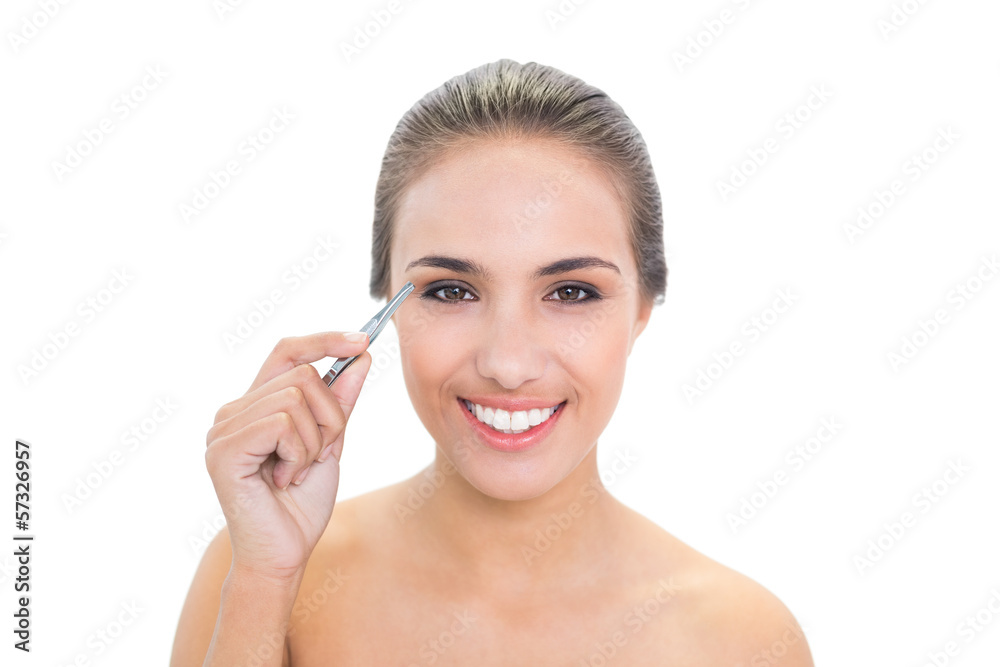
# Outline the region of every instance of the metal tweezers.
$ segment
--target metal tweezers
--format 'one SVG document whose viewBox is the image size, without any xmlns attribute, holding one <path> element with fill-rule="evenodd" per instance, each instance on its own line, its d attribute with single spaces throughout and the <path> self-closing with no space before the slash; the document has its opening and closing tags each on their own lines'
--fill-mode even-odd
<svg viewBox="0 0 1000 667">
<path fill-rule="evenodd" d="M 371 319 L 358 330 L 368 334 L 368 345 L 370 346 L 388 322 L 395 311 L 409 294 L 414 290 L 414 285 L 408 281 L 393 298 Z M 344 370 L 350 366 L 360 355 L 356 355 L 348 358 L 338 358 L 333 364 L 323 379 L 328 387 L 332 385 Z"/>
</svg>

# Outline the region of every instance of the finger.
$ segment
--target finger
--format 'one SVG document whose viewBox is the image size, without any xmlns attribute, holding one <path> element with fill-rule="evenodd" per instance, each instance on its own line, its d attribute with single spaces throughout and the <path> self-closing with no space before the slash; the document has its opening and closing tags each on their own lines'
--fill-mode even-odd
<svg viewBox="0 0 1000 667">
<path fill-rule="evenodd" d="M 293 419 L 296 430 L 307 448 L 310 460 L 320 453 L 329 443 L 324 441 L 313 412 L 309 405 L 305 392 L 297 384 L 291 384 L 262 397 L 241 411 L 228 418 L 218 422 L 209 430 L 207 438 L 209 444 L 218 439 L 236 432 L 250 424 L 272 414 L 282 412 L 288 413 Z"/>
<path fill-rule="evenodd" d="M 356 355 L 367 348 L 368 341 L 367 336 L 359 342 L 353 342 L 344 337 L 346 332 L 322 332 L 305 336 L 284 338 L 280 340 L 263 364 L 248 392 L 260 387 L 270 380 L 302 364 L 310 364 L 326 357 L 347 357 Z"/>
<path fill-rule="evenodd" d="M 211 477 L 225 485 L 233 484 L 257 474 L 271 455 L 275 454 L 278 459 L 272 470 L 272 483 L 279 488 L 285 488 L 306 463 L 306 448 L 296 430 L 291 416 L 283 412 L 269 415 L 248 425 L 234 433 L 216 440 L 206 451 L 206 461 Z"/>
<path fill-rule="evenodd" d="M 357 360 L 347 369 L 342 374 L 330 388 L 342 410 L 345 417 L 349 418 L 355 406 L 362 387 L 372 363 L 372 356 L 366 351 L 359 355 Z"/>
<path fill-rule="evenodd" d="M 324 463 L 332 453 L 338 465 L 342 451 L 343 443 L 343 431 L 346 426 L 346 422 L 354 408 L 362 385 L 372 362 L 371 355 L 365 351 L 358 359 L 337 381 L 335 386 L 345 383 L 344 387 L 338 387 L 336 398 L 344 412 L 344 427 L 340 429 L 336 438 L 323 450 L 318 458 L 310 463 L 319 464 Z M 300 485 L 311 475 L 317 465 L 308 465 L 293 478 L 293 484 Z M 330 473 L 329 466 L 323 472 Z M 329 476 L 324 474 L 324 478 Z"/>
<path fill-rule="evenodd" d="M 303 504 L 312 504 L 325 507 L 330 501 L 331 497 L 335 499 L 339 484 L 340 470 L 339 462 L 332 457 L 322 462 L 316 461 L 309 467 L 306 477 L 302 480 L 300 485 L 293 484 L 288 490 L 296 499 L 297 503 L 300 499 Z"/>
<path fill-rule="evenodd" d="M 335 393 L 329 388 L 310 364 L 302 364 L 276 377 L 240 398 L 223 406 L 216 415 L 216 425 L 222 424 L 250 408 L 254 404 L 268 396 L 285 390 L 291 386 L 298 387 L 303 394 L 314 421 L 318 425 L 320 442 L 317 446 L 317 451 L 322 452 L 338 437 L 345 427 L 347 419 Z"/>
<path fill-rule="evenodd" d="M 344 414 L 346 427 L 346 421 L 352 413 L 357 401 L 364 382 L 372 363 L 372 356 L 366 351 L 345 371 L 332 387 L 336 399 Z M 343 428 L 336 439 L 324 449 L 320 456 L 320 460 L 324 460 L 330 455 L 334 456 L 339 462 L 342 453 L 343 445 Z"/>
</svg>

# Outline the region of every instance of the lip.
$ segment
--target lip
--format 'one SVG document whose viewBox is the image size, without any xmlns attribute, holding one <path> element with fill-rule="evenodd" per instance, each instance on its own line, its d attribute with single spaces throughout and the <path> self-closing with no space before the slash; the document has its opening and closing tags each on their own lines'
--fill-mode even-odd
<svg viewBox="0 0 1000 667">
<path fill-rule="evenodd" d="M 495 408 L 500 408 L 510 412 L 549 408 L 562 404 L 566 401 L 554 399 L 492 397 L 484 395 L 466 395 L 459 398 L 468 400 L 473 403 Z"/>
<path fill-rule="evenodd" d="M 522 433 L 516 434 L 507 434 L 497 431 L 478 420 L 476 416 L 468 411 L 464 403 L 465 398 L 459 397 L 456 401 L 466 420 L 473 429 L 482 443 L 495 450 L 503 452 L 519 452 L 534 447 L 547 437 L 565 410 L 565 401 L 558 403 L 560 407 L 556 413 L 543 423 Z M 552 407 L 551 403 L 544 407 Z M 477 402 L 468 397 L 471 402 Z"/>
</svg>

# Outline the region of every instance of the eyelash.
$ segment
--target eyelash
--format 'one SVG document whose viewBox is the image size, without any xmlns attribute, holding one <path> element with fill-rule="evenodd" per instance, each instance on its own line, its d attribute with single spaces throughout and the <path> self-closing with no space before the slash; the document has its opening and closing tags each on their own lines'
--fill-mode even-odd
<svg viewBox="0 0 1000 667">
<path fill-rule="evenodd" d="M 426 288 L 419 296 L 419 298 L 446 303 L 451 303 L 458 304 L 472 300 L 469 299 L 461 299 L 453 300 L 437 297 L 436 293 L 444 289 L 453 288 L 457 288 L 468 294 L 473 294 L 472 291 L 457 283 L 433 283 Z M 553 292 L 568 288 L 576 289 L 586 293 L 587 297 L 580 299 L 565 300 L 556 298 L 551 300 L 564 304 L 573 305 L 591 301 L 599 300 L 603 297 L 594 288 L 580 284 L 569 283 L 558 286 Z"/>
</svg>

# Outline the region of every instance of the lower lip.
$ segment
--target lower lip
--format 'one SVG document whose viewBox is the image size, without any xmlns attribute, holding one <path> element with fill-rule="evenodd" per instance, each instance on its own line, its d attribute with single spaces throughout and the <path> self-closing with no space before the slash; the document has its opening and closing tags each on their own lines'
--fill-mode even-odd
<svg viewBox="0 0 1000 667">
<path fill-rule="evenodd" d="M 565 402 L 561 403 L 557 412 L 544 422 L 522 433 L 503 433 L 492 428 L 483 423 L 472 413 L 468 410 L 463 399 L 459 398 L 458 401 L 461 411 L 470 425 L 479 434 L 481 442 L 493 449 L 504 452 L 518 452 L 531 448 L 543 440 L 552 431 L 565 409 Z"/>
</svg>

